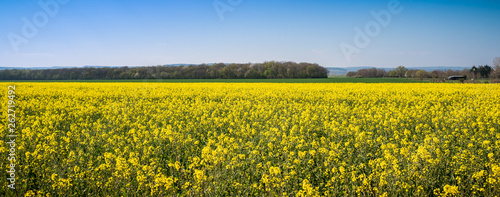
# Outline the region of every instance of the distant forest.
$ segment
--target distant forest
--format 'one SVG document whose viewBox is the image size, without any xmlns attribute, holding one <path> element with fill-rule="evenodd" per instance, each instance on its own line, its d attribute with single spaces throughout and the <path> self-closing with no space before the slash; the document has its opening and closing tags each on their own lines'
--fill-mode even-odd
<svg viewBox="0 0 500 197">
<path fill-rule="evenodd" d="M 371 68 L 363 69 L 353 72 L 349 72 L 345 75 L 348 77 L 361 78 L 377 78 L 388 77 L 411 78 L 419 79 L 421 80 L 425 78 L 428 79 L 434 79 L 438 81 L 448 78 L 450 76 L 463 76 L 468 79 L 476 79 L 480 78 L 484 79 L 493 78 L 500 78 L 500 65 L 495 63 L 495 68 L 487 65 L 474 66 L 470 69 L 456 70 L 446 70 L 448 71 L 435 70 L 431 72 L 428 72 L 424 70 L 419 70 L 409 69 L 403 66 L 400 66 L 388 72 L 383 69 Z M 500 64 L 500 58 L 499 61 Z"/>
<path fill-rule="evenodd" d="M 0 70 L 0 80 L 77 80 L 138 79 L 262 79 L 266 78 L 270 79 L 287 78 L 328 78 L 328 70 L 318 64 L 287 62 L 279 62 L 271 61 L 267 62 L 254 64 L 229 64 L 219 63 L 210 65 L 204 64 L 199 65 L 177 66 L 156 66 L 142 67 L 94 68 L 90 67 L 86 68 L 43 69 L 39 70 L 17 69 Z"/>
</svg>

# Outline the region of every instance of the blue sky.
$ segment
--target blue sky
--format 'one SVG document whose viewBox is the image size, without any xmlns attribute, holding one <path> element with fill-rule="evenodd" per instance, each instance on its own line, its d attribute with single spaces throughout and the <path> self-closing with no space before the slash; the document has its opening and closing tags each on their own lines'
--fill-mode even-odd
<svg viewBox="0 0 500 197">
<path fill-rule="evenodd" d="M 0 67 L 80 66 L 89 65 L 124 66 L 140 66 L 182 63 L 211 63 L 216 62 L 237 63 L 260 62 L 275 60 L 318 63 L 327 67 L 345 67 L 360 66 L 393 67 L 403 65 L 408 67 L 437 66 L 470 66 L 491 63 L 494 57 L 500 56 L 500 1 L 486 0 L 378 0 L 368 1 L 312 0 L 308 1 L 290 0 L 142 0 L 38 0 L 0 0 Z M 381 18 L 383 25 L 371 12 L 390 13 L 390 22 L 384 14 Z M 392 14 L 390 8 L 396 8 L 400 11 Z"/>
</svg>

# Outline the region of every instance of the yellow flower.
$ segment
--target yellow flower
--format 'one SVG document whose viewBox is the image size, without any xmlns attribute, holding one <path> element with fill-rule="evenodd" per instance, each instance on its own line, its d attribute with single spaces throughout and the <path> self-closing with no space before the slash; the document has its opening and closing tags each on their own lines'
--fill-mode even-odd
<svg viewBox="0 0 500 197">
<path fill-rule="evenodd" d="M 445 196 L 455 195 L 459 193 L 458 188 L 458 186 L 455 186 L 445 185 L 443 189 L 443 193 L 440 195 Z"/>
<path fill-rule="evenodd" d="M 194 175 L 194 177 L 197 183 L 203 182 L 205 180 L 205 176 L 203 171 L 201 170 L 195 170 Z"/>
</svg>

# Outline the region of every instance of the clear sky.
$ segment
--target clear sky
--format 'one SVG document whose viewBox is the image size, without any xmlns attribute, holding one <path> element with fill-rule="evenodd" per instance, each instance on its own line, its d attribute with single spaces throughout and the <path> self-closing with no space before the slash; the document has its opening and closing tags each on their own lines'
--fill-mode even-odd
<svg viewBox="0 0 500 197">
<path fill-rule="evenodd" d="M 365 1 L 357 0 L 165 0 L 0 0 L 0 67 L 81 66 L 87 65 L 126 66 L 157 65 L 181 63 L 213 63 L 217 62 L 234 63 L 262 62 L 274 60 L 318 63 L 327 67 L 345 67 L 360 66 L 393 67 L 403 65 L 408 67 L 491 65 L 493 58 L 500 55 L 500 0 L 378 0 Z"/>
</svg>

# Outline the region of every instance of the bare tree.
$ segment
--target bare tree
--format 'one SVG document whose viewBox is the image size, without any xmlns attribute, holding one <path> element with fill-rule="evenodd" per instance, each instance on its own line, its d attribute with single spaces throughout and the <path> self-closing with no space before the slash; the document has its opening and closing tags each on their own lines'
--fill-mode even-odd
<svg viewBox="0 0 500 197">
<path fill-rule="evenodd" d="M 500 69 L 500 57 L 495 57 L 493 61 L 493 65 L 495 68 L 496 69 Z"/>
<path fill-rule="evenodd" d="M 424 70 L 418 70 L 416 73 L 416 77 L 420 79 L 421 80 L 425 79 L 423 78 L 428 78 L 429 76 L 428 72 Z"/>
<path fill-rule="evenodd" d="M 382 69 L 377 69 L 377 77 L 387 77 L 388 76 L 388 72 L 386 70 Z"/>
</svg>

